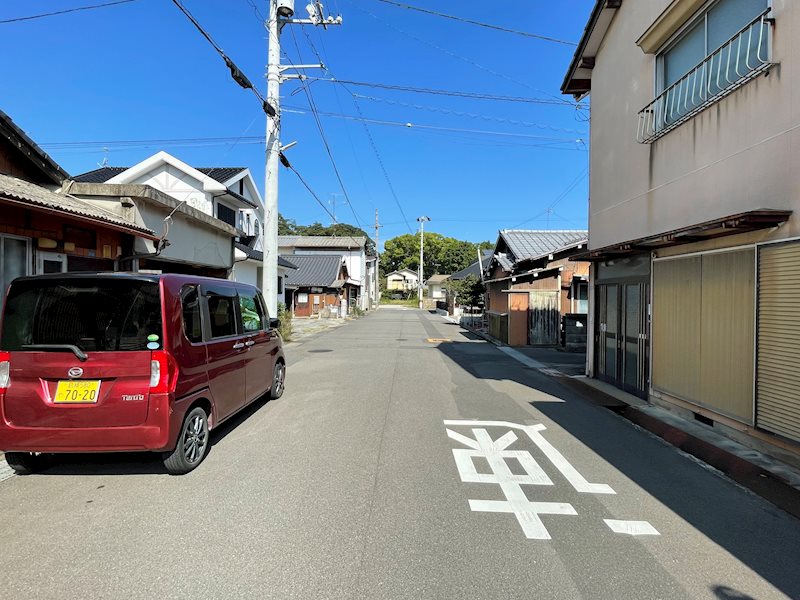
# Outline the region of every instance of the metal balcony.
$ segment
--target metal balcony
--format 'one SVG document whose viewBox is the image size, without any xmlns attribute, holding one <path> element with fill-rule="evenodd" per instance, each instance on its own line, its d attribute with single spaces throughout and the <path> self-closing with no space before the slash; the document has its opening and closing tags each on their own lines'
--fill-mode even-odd
<svg viewBox="0 0 800 600">
<path fill-rule="evenodd" d="M 665 90 L 643 109 L 638 114 L 637 141 L 641 143 L 651 143 L 740 87 L 771 66 L 770 28 L 772 21 L 768 16 L 769 8 L 746 26 L 689 72 Z"/>
</svg>

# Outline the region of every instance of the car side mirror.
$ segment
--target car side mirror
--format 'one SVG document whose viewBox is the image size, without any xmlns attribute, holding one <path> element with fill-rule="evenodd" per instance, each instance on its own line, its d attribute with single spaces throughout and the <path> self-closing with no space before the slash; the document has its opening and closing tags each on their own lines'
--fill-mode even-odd
<svg viewBox="0 0 800 600">
<path fill-rule="evenodd" d="M 271 329 L 279 329 L 281 325 L 281 323 L 280 319 L 276 318 L 270 318 L 269 321 L 269 325 Z"/>
</svg>

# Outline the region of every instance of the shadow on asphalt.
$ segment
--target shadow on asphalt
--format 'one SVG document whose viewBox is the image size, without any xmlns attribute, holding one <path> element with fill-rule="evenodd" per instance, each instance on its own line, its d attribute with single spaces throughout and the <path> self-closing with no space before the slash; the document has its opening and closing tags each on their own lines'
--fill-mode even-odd
<svg viewBox="0 0 800 600">
<path fill-rule="evenodd" d="M 455 341 L 438 345 L 438 349 L 456 365 L 478 379 L 515 382 L 563 401 L 529 402 L 533 407 L 550 419 L 670 510 L 791 598 L 800 598 L 800 547 L 796 539 L 780 538 L 771 541 L 772 547 L 766 547 L 762 540 L 754 544 L 747 524 L 752 521 L 751 502 L 725 503 L 732 491 L 730 483 L 709 473 L 700 473 L 676 451 L 660 452 L 652 446 L 659 443 L 637 434 L 628 423 L 605 410 L 582 385 L 567 377 L 553 377 L 522 365 L 497 351 L 487 341 L 485 345 Z M 750 597 L 720 583 L 710 589 L 718 598 L 746 600 Z"/>
<path fill-rule="evenodd" d="M 48 457 L 47 467 L 30 477 L 44 476 L 105 475 L 129 475 L 158 474 L 169 475 L 163 466 L 160 453 L 152 452 L 123 452 L 119 453 L 79 453 L 59 454 Z M 244 408 L 210 432 L 210 444 L 206 457 L 213 453 L 215 446 L 221 442 L 240 425 L 267 405 L 268 400 L 266 395 Z M 202 463 L 196 469 L 203 469 Z"/>
</svg>

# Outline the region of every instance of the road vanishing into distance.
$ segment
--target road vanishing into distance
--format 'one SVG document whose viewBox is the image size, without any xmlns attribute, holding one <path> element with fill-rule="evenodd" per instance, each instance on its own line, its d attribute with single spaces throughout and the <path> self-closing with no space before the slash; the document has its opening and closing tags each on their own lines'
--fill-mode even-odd
<svg viewBox="0 0 800 600">
<path fill-rule="evenodd" d="M 256 404 L 212 435 L 213 445 L 205 462 L 188 476 L 167 476 L 156 456 L 132 455 L 62 457 L 41 474 L 0 481 L 0 597 L 11 599 L 165 598 L 386 599 L 745 599 L 800 598 L 800 522 L 589 399 L 574 381 L 529 368 L 438 315 L 414 309 L 383 308 L 363 318 L 286 349 L 289 365 L 286 394 L 278 401 Z"/>
</svg>

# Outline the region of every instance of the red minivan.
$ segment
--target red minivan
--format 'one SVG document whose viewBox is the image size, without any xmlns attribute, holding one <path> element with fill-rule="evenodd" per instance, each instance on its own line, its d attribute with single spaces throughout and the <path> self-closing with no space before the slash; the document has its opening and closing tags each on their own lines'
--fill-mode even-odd
<svg viewBox="0 0 800 600">
<path fill-rule="evenodd" d="M 18 278 L 9 286 L 0 323 L 0 446 L 9 465 L 20 474 L 37 470 L 46 454 L 78 452 L 161 451 L 167 471 L 177 475 L 193 470 L 202 460 L 208 448 L 209 431 L 264 394 L 276 399 L 283 394 L 286 370 L 278 319 L 270 319 L 263 299 L 256 287 L 226 280 L 171 274 L 104 273 L 100 274 L 58 274 Z"/>
</svg>

